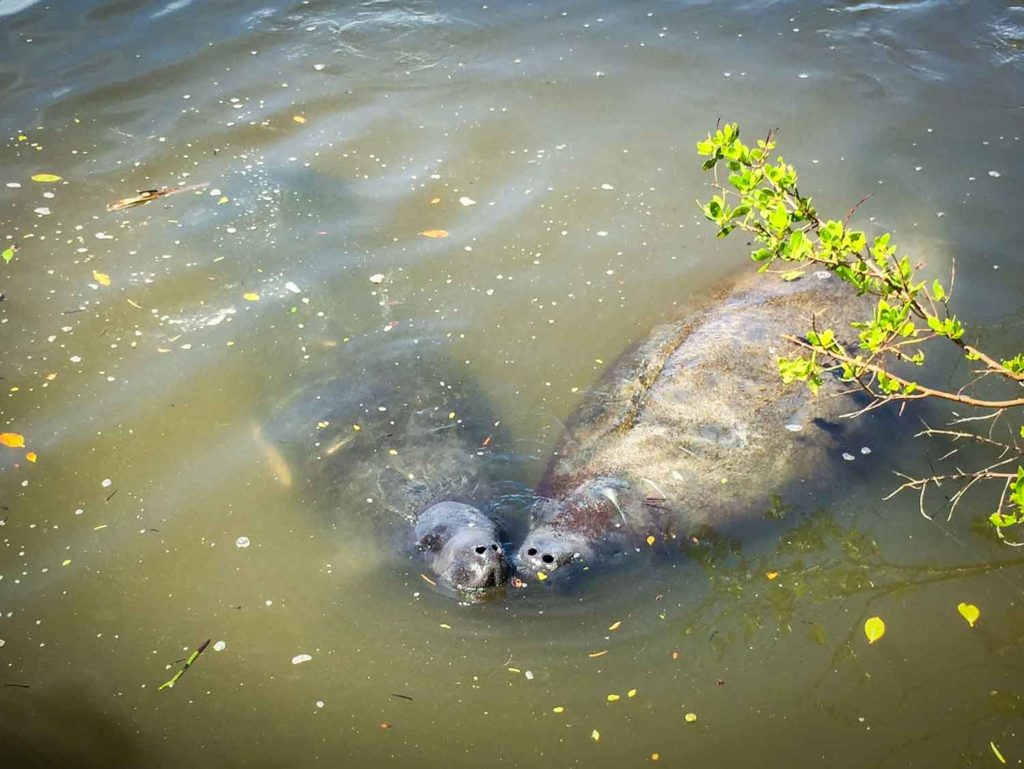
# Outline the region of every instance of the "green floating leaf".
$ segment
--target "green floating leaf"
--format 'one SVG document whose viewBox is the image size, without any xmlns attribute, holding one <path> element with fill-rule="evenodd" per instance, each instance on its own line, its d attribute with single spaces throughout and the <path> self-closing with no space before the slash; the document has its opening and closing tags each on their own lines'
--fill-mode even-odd
<svg viewBox="0 0 1024 769">
<path fill-rule="evenodd" d="M 16 250 L 12 247 L 7 247 L 0 255 L 2 257 L 5 263 L 9 263 L 13 258 Z"/>
</svg>

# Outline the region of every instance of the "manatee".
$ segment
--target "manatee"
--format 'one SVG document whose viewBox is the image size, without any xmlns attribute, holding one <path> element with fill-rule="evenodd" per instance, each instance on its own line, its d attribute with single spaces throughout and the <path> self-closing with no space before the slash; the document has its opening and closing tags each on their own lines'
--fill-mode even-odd
<svg viewBox="0 0 1024 769">
<path fill-rule="evenodd" d="M 824 271 L 788 283 L 766 274 L 740 279 L 679 319 L 662 325 L 610 369 L 586 404 L 572 417 L 540 485 L 531 526 L 513 561 L 522 578 L 561 576 L 658 542 L 705 530 L 728 531 L 731 524 L 755 518 L 769 508 L 772 495 L 813 477 L 837 454 L 837 437 L 843 437 L 839 416 L 864 404 L 847 384 L 827 381 L 816 398 L 802 385 L 783 385 L 777 368 L 776 357 L 794 352 L 781 334 L 800 334 L 810 327 L 835 329 L 841 341 L 850 336 L 850 320 L 870 316 L 870 302 Z"/>
<path fill-rule="evenodd" d="M 344 373 L 326 372 L 309 382 L 305 375 L 265 430 L 267 436 L 292 462 L 296 489 L 311 506 L 327 512 L 329 523 L 356 522 L 376 531 L 381 544 L 423 558 L 429 577 L 442 591 L 470 598 L 506 584 L 509 572 L 499 524 L 475 505 L 500 495 L 501 485 L 492 479 L 507 474 L 489 436 L 495 431 L 494 421 L 479 391 L 451 364 L 439 343 L 397 339 L 386 346 L 354 352 L 355 363 L 349 362 Z"/>
</svg>

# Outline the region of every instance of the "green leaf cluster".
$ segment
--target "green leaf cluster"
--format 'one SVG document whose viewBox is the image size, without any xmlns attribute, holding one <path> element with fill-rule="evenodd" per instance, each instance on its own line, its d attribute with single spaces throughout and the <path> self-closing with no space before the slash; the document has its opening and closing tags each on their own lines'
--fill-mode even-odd
<svg viewBox="0 0 1024 769">
<path fill-rule="evenodd" d="M 810 198 L 799 193 L 797 171 L 781 157 L 772 157 L 777 145 L 773 132 L 751 145 L 744 143 L 737 123 L 724 123 L 695 146 L 705 169 L 714 173 L 714 195 L 699 208 L 718 228 L 717 237 L 725 237 L 737 229 L 753 237 L 752 258 L 763 272 L 779 268 L 784 280 L 798 279 L 808 268 L 826 269 L 854 287 L 858 293 L 878 297 L 872 316 L 852 325 L 857 330 L 856 345 L 844 346 L 835 330 L 808 331 L 802 339 L 789 338 L 810 353 L 777 359 L 779 373 L 785 383 L 802 382 L 816 394 L 828 374 L 858 384 L 878 401 L 933 397 L 989 408 L 1024 407 L 1024 398 L 988 402 L 967 394 L 925 387 L 905 377 L 905 365 L 896 374 L 896 364 L 923 365 L 926 359 L 925 344 L 940 338 L 955 344 L 969 361 L 983 363 L 982 374 L 994 374 L 1024 385 L 1024 352 L 1003 360 L 989 356 L 964 341 L 965 327 L 949 309 L 950 292 L 938 279 L 929 283 L 917 279 L 918 267 L 905 255 L 900 255 L 888 232 L 869 240 L 864 232 L 849 227 L 849 220 L 857 207 L 843 220 L 820 218 Z M 991 522 L 1002 527 L 1024 522 L 1024 481 L 1019 473 L 1002 498 L 1010 511 L 994 513 Z M 1018 446 L 1005 446 L 1021 456 Z M 1007 478 L 1006 473 L 996 473 L 989 477 Z"/>
</svg>

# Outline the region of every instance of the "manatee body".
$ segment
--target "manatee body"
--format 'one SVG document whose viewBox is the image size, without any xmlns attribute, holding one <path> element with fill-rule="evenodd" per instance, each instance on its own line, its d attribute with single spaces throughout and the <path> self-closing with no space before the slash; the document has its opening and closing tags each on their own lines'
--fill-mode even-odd
<svg viewBox="0 0 1024 769">
<path fill-rule="evenodd" d="M 502 473 L 499 454 L 481 447 L 494 424 L 482 397 L 448 360 L 437 343 L 397 340 L 385 348 L 377 346 L 356 357 L 342 374 L 328 373 L 318 382 L 300 384 L 267 429 L 268 436 L 297 461 L 296 484 L 305 501 L 328 513 L 333 523 L 356 520 L 378 531 L 385 546 L 421 553 L 434 582 L 445 591 L 460 594 L 505 585 L 509 573 L 497 523 L 473 505 L 498 494 L 492 478 Z"/>
<path fill-rule="evenodd" d="M 771 495 L 794 482 L 813 477 L 835 451 L 839 416 L 862 405 L 840 382 L 826 382 L 817 398 L 802 385 L 783 385 L 775 359 L 793 350 L 780 336 L 784 333 L 802 334 L 807 328 L 833 328 L 841 340 L 849 336 L 849 321 L 871 315 L 868 301 L 827 273 L 818 273 L 790 283 L 762 274 L 740 280 L 679 321 L 663 325 L 611 369 L 589 401 L 572 420 L 538 490 L 543 500 L 535 507 L 532 525 L 514 560 L 519 576 L 553 576 L 575 572 L 577 566 L 609 560 L 607 556 L 643 546 L 650 535 L 662 540 L 711 527 L 719 529 L 769 509 Z"/>
</svg>

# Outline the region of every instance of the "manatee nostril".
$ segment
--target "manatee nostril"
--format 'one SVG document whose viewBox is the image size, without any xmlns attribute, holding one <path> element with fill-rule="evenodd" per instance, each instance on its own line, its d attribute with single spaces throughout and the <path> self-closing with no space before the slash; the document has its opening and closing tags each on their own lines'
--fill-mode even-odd
<svg viewBox="0 0 1024 769">
<path fill-rule="evenodd" d="M 499 549 L 497 544 L 492 543 L 491 546 L 491 550 L 495 552 L 499 551 L 497 550 Z"/>
<path fill-rule="evenodd" d="M 544 554 L 541 560 L 546 563 L 553 563 L 555 559 L 551 554 Z"/>
<path fill-rule="evenodd" d="M 530 548 L 526 551 L 529 556 L 536 556 L 538 552 L 536 548 Z"/>
<path fill-rule="evenodd" d="M 478 554 L 483 554 L 485 553 L 487 549 L 486 547 L 481 545 L 475 548 L 475 552 Z"/>
</svg>

